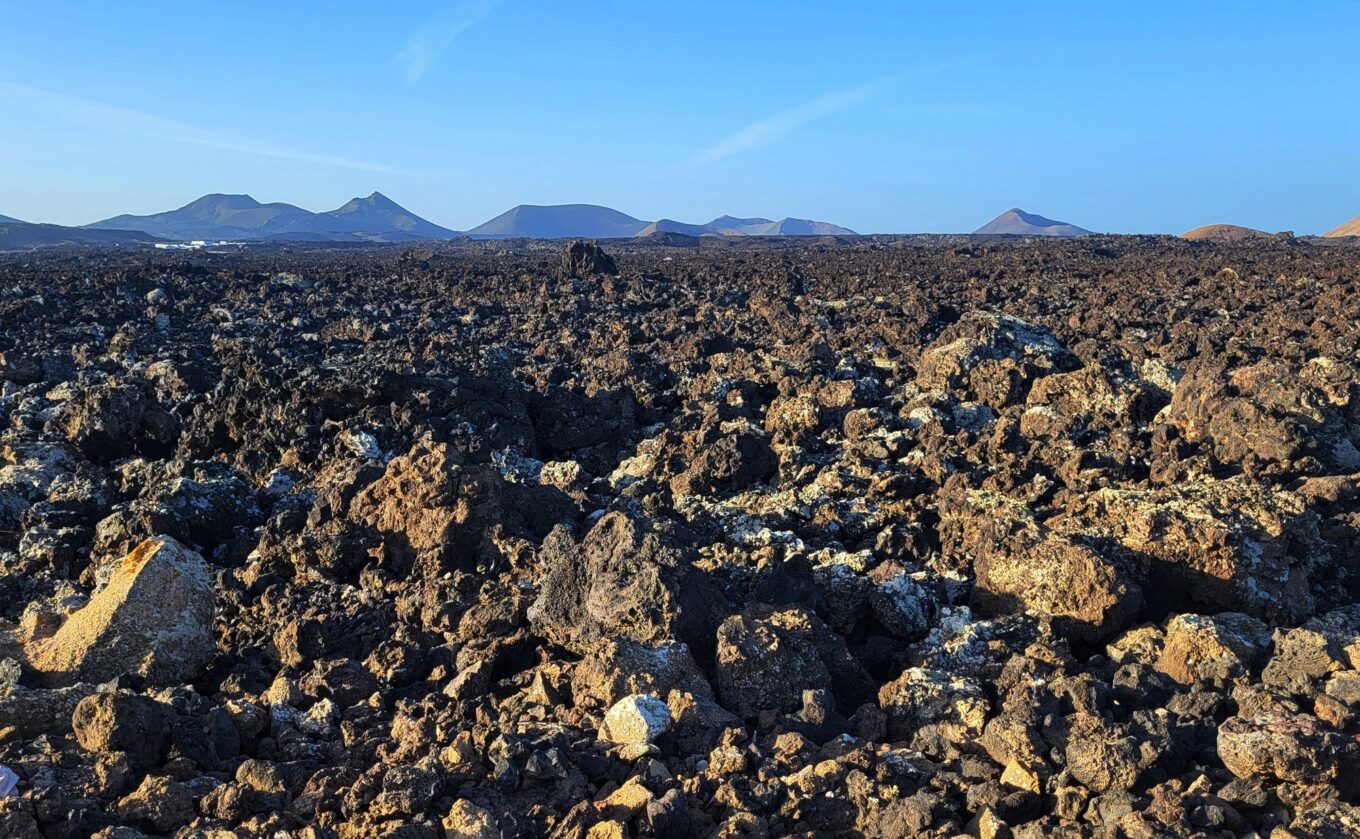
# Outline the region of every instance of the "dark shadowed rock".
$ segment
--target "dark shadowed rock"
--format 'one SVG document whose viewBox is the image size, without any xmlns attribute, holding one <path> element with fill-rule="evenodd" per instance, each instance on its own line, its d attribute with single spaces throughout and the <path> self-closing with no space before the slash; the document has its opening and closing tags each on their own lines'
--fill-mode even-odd
<svg viewBox="0 0 1360 839">
<path fill-rule="evenodd" d="M 574 240 L 565 246 L 561 260 L 560 273 L 563 278 L 583 278 L 599 275 L 616 275 L 618 270 L 614 260 L 597 243 L 580 240 Z"/>
<path fill-rule="evenodd" d="M 77 740 L 82 749 L 99 754 L 124 753 L 135 767 L 145 768 L 157 766 L 163 756 L 168 740 L 167 720 L 163 708 L 152 699 L 129 693 L 119 691 L 100 693 L 86 697 L 76 707 L 71 723 Z"/>
<path fill-rule="evenodd" d="M 726 619 L 718 629 L 714 683 L 719 699 L 727 708 L 744 717 L 752 717 L 763 711 L 791 712 L 800 708 L 805 690 L 831 689 L 843 707 L 851 709 L 868 697 L 870 685 L 867 675 L 849 654 L 842 639 L 815 616 L 801 609 L 778 610 L 767 608 L 758 608 Z"/>
<path fill-rule="evenodd" d="M 650 521 L 613 511 L 598 520 L 578 545 L 562 527 L 551 532 L 540 550 L 546 570 L 539 595 L 527 615 L 534 632 L 551 641 L 584 654 L 600 638 L 609 635 L 650 645 L 678 639 L 696 650 L 712 650 L 712 632 L 724 608 L 722 595 L 693 563 L 692 554 Z"/>
</svg>

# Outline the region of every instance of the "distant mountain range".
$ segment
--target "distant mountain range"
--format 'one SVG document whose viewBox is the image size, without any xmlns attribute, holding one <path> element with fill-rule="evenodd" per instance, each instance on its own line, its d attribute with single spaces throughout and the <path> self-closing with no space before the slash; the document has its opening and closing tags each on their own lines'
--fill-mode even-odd
<svg viewBox="0 0 1360 839">
<path fill-rule="evenodd" d="M 260 203 L 249 195 L 209 194 L 177 209 L 149 215 L 120 215 L 86 225 L 83 230 L 138 231 L 164 241 L 220 240 L 239 241 L 360 241 L 389 242 L 450 239 L 466 235 L 474 239 L 535 238 L 627 238 L 662 233 L 681 233 L 694 236 L 790 236 L 857 235 L 846 227 L 813 220 L 720 217 L 706 224 L 687 224 L 666 219 L 650 223 L 604 206 L 577 204 L 544 206 L 520 205 L 464 233 L 445 228 L 417 216 L 377 191 L 365 198 L 355 198 L 335 210 L 315 213 L 287 203 Z M 16 220 L 0 216 L 0 224 L 21 224 Z"/>
<path fill-rule="evenodd" d="M 376 192 L 365 198 L 355 198 L 336 210 L 314 213 L 286 203 L 262 204 L 248 195 L 210 194 L 176 210 L 150 215 L 122 215 L 87 225 L 89 229 L 139 230 L 168 240 L 256 240 L 263 239 L 341 241 L 398 241 L 454 238 L 458 233 L 429 222 L 411 213 L 381 194 Z"/>
<path fill-rule="evenodd" d="M 81 227 L 31 224 L 0 214 L 0 249 L 26 248 L 46 244 L 183 242 L 193 240 L 343 242 L 398 242 L 466 237 L 479 240 L 518 238 L 552 239 L 573 238 L 610 239 L 648 237 L 772 237 L 857 236 L 855 231 L 832 223 L 806 219 L 742 218 L 724 215 L 699 225 L 665 218 L 649 222 L 604 206 L 587 204 L 519 205 L 464 233 L 437 225 L 412 213 L 376 191 L 365 198 L 354 198 L 333 211 L 313 212 L 282 202 L 263 204 L 248 195 L 209 194 L 175 210 L 147 215 L 120 215 Z M 1093 235 L 1086 228 L 1012 208 L 975 231 L 973 235 L 1067 237 Z M 1190 240 L 1232 241 L 1272 236 L 1260 230 L 1217 223 L 1190 230 L 1181 237 Z M 1330 237 L 1360 236 L 1359 217 L 1323 235 Z"/>
<path fill-rule="evenodd" d="M 984 226 L 975 231 L 973 235 L 1002 235 L 1072 237 L 1090 235 L 1090 231 L 1065 222 L 1057 221 L 1026 212 L 1016 207 L 1003 213 Z"/>
<path fill-rule="evenodd" d="M 155 242 L 156 238 L 143 232 L 123 230 L 97 230 L 48 224 L 35 224 L 13 221 L 6 221 L 7 217 L 0 217 L 0 251 L 23 251 L 35 248 L 64 245 L 118 244 L 127 245 L 149 245 Z"/>
<path fill-rule="evenodd" d="M 573 237 L 596 238 L 628 238 L 663 233 L 678 233 L 694 236 L 787 236 L 858 235 L 850 229 L 825 222 L 790 218 L 778 221 L 761 218 L 739 219 L 724 215 L 706 224 L 690 224 L 667 219 L 648 222 L 606 207 L 586 204 L 544 205 L 520 205 L 467 232 L 471 238 L 564 238 Z"/>
</svg>

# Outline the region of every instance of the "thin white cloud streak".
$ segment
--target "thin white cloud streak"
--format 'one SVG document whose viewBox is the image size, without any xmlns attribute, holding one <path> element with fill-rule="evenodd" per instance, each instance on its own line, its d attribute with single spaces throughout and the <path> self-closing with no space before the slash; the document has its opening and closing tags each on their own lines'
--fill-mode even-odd
<svg viewBox="0 0 1360 839">
<path fill-rule="evenodd" d="M 388 166 L 336 156 L 309 152 L 269 144 L 242 137 L 201 128 L 148 112 L 112 105 L 22 84 L 0 81 L 0 97 L 28 100 L 45 113 L 67 122 L 114 135 L 130 136 L 171 143 L 268 158 L 287 160 L 323 166 L 394 175 L 411 174 Z"/>
<path fill-rule="evenodd" d="M 834 92 L 752 123 L 687 159 L 674 168 L 681 170 L 694 169 L 771 144 L 811 123 L 852 108 L 893 91 L 909 79 L 952 69 L 975 60 L 985 54 L 976 54 L 922 66 Z"/>
<path fill-rule="evenodd" d="M 395 55 L 395 59 L 403 66 L 407 83 L 412 84 L 420 80 L 433 63 L 450 48 L 456 39 L 465 31 L 488 16 L 499 4 L 501 0 L 466 0 L 433 18 L 411 36 L 405 47 Z"/>
<path fill-rule="evenodd" d="M 897 76 L 844 89 L 818 98 L 752 123 L 693 156 L 681 164 L 682 169 L 697 168 L 768 145 L 815 121 L 856 106 L 895 87 L 898 82 Z"/>
</svg>

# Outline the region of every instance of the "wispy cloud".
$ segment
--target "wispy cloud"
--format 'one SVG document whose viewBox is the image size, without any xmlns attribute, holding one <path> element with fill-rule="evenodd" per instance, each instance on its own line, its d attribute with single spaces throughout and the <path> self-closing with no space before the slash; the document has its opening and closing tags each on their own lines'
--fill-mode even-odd
<svg viewBox="0 0 1360 839">
<path fill-rule="evenodd" d="M 462 33 L 489 15 L 502 0 L 465 0 L 433 18 L 411 36 L 405 47 L 394 56 L 403 67 L 407 82 L 414 83 L 420 79 L 434 62 L 445 52 Z"/>
<path fill-rule="evenodd" d="M 889 91 L 899 83 L 900 78 L 895 76 L 847 88 L 820 97 L 752 123 L 696 154 L 682 163 L 680 168 L 687 169 L 701 167 L 772 143 L 811 123 L 836 113 L 852 108 Z"/>
<path fill-rule="evenodd" d="M 317 165 L 387 174 L 409 174 L 392 167 L 336 156 L 288 148 L 198 127 L 167 117 L 21 84 L 0 81 L 0 98 L 26 101 L 48 114 L 64 121 L 110 134 L 135 137 L 261 157 L 288 160 Z"/>
</svg>

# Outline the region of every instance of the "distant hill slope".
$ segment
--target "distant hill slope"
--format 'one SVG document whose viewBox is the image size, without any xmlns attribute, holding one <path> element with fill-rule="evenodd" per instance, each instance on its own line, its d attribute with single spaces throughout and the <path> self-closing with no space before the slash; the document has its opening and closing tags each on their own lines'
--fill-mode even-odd
<svg viewBox="0 0 1360 839">
<path fill-rule="evenodd" d="M 34 224 L 19 222 L 0 222 L 0 251 L 19 251 L 42 247 L 64 245 L 116 244 L 125 245 L 151 245 L 157 238 L 139 231 L 117 230 L 96 230 L 47 224 Z"/>
<path fill-rule="evenodd" d="M 738 227 L 739 235 L 754 236 L 818 236 L 857 235 L 853 230 L 834 224 L 806 219 L 786 218 L 780 221 L 758 222 Z"/>
<path fill-rule="evenodd" d="M 319 215 L 334 219 L 332 223 L 322 223 L 335 232 L 350 232 L 364 234 L 403 234 L 422 239 L 447 239 L 459 235 L 454 231 L 432 223 L 410 212 L 379 192 L 375 192 L 365 198 L 354 198 L 339 208 Z"/>
<path fill-rule="evenodd" d="M 793 236 L 856 235 L 853 230 L 826 222 L 789 218 L 777 221 L 761 218 L 746 219 L 722 216 L 706 224 L 690 224 L 668 219 L 646 222 L 607 207 L 583 204 L 545 206 L 520 205 L 469 231 L 467 235 L 477 238 L 505 238 L 514 237 L 537 238 L 621 238 L 649 236 L 659 233 L 672 233 L 690 236 Z"/>
<path fill-rule="evenodd" d="M 739 218 L 728 215 L 724 215 L 714 219 L 705 226 L 716 231 L 742 231 L 754 227 L 773 224 L 772 220 L 760 217 L 748 218 Z"/>
<path fill-rule="evenodd" d="M 1261 230 L 1230 224 L 1212 224 L 1199 227 L 1182 234 L 1180 238 L 1195 241 L 1240 241 L 1259 238 L 1271 238 L 1271 234 Z"/>
<path fill-rule="evenodd" d="M 1344 224 L 1324 234 L 1324 237 L 1333 238 L 1337 237 L 1360 236 L 1360 215 Z"/>
<path fill-rule="evenodd" d="M 703 225 L 688 224 L 668 219 L 662 219 L 647 225 L 635 235 L 640 236 L 648 236 L 659 233 L 672 233 L 690 236 L 712 236 L 720 234 Z"/>
<path fill-rule="evenodd" d="M 366 198 L 355 198 L 336 210 L 314 213 L 286 203 L 262 204 L 248 195 L 210 194 L 175 210 L 151 215 L 121 215 L 88 225 L 87 229 L 110 229 L 139 230 L 171 240 L 218 239 L 237 240 L 298 238 L 313 241 L 373 240 L 442 239 L 456 236 L 454 232 L 419 218 L 376 191 Z"/>
<path fill-rule="evenodd" d="M 592 238 L 623 238 L 637 236 L 650 224 L 608 207 L 586 204 L 567 204 L 563 205 L 519 205 L 468 231 L 468 235 L 474 238 L 506 238 L 517 237 L 550 239 L 575 237 Z"/>
<path fill-rule="evenodd" d="M 984 226 L 975 231 L 973 235 L 1011 235 L 1069 237 L 1090 235 L 1090 231 L 1065 222 L 1057 221 L 1024 211 L 1018 208 L 1014 208 L 1003 213 Z"/>
<path fill-rule="evenodd" d="M 0 215 L 0 224 L 22 224 L 27 223 L 15 218 L 9 217 L 4 215 Z"/>
</svg>

